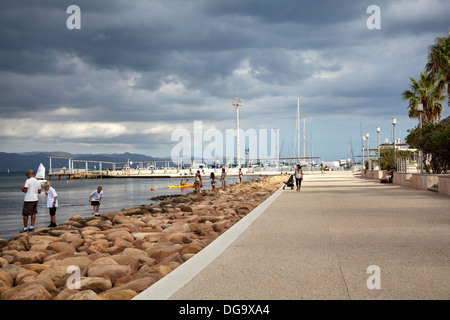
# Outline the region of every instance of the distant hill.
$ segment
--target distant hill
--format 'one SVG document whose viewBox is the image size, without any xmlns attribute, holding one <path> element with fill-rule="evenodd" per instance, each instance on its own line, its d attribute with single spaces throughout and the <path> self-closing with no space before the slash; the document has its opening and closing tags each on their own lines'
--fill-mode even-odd
<svg viewBox="0 0 450 320">
<path fill-rule="evenodd" d="M 122 162 L 130 160 L 134 163 L 141 161 L 152 161 L 162 159 L 140 154 L 129 153 L 117 154 L 72 154 L 65 152 L 38 152 L 16 153 L 10 153 L 0 152 L 0 172 L 7 172 L 8 168 L 10 172 L 26 171 L 30 169 L 36 170 L 41 162 L 47 169 L 49 166 L 49 155 L 53 156 L 70 158 L 78 160 L 83 160 L 115 162 Z M 52 158 L 52 168 L 68 167 L 68 160 Z M 98 169 L 98 163 L 89 163 L 88 166 L 91 170 L 96 165 Z M 80 168 L 85 169 L 85 162 L 79 162 L 78 164 Z M 112 166 L 108 164 L 101 165 L 104 169 Z M 74 167 L 76 167 L 77 163 L 74 163 Z"/>
</svg>

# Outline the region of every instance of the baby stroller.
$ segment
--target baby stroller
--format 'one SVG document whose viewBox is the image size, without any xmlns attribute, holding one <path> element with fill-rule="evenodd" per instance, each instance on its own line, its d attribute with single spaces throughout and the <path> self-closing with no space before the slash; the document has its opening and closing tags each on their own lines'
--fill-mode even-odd
<svg viewBox="0 0 450 320">
<path fill-rule="evenodd" d="M 287 180 L 289 181 L 286 181 L 284 186 L 283 187 L 283 191 L 287 185 L 288 188 L 289 187 L 291 187 L 292 191 L 294 188 L 294 175 L 290 175 L 289 179 Z"/>
</svg>

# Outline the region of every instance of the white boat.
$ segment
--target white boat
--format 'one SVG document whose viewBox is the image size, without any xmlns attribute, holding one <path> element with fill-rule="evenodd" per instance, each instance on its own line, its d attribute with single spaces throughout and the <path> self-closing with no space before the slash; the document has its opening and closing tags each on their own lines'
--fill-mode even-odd
<svg viewBox="0 0 450 320">
<path fill-rule="evenodd" d="M 45 181 L 45 168 L 43 164 L 41 162 L 36 173 L 35 177 L 41 184 L 41 185 L 47 181 L 46 179 Z"/>
</svg>

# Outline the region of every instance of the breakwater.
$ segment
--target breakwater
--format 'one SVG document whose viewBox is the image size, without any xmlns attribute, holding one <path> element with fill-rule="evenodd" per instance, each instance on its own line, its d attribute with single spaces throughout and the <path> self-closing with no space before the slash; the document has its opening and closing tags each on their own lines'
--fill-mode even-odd
<svg viewBox="0 0 450 320">
<path fill-rule="evenodd" d="M 287 176 L 273 176 L 260 178 L 228 186 L 225 192 L 218 187 L 217 191 L 207 190 L 197 194 L 191 193 L 177 197 L 171 197 L 154 204 L 128 208 L 108 212 L 98 217 L 85 217 L 75 215 L 55 228 L 38 228 L 33 232 L 20 234 L 9 240 L 0 240 L 0 298 L 4 300 L 14 299 L 39 300 L 126 300 L 132 298 L 172 271 L 208 245 L 282 186 Z M 67 270 L 71 266 L 79 269 L 78 289 L 70 285 L 73 274 Z"/>
</svg>

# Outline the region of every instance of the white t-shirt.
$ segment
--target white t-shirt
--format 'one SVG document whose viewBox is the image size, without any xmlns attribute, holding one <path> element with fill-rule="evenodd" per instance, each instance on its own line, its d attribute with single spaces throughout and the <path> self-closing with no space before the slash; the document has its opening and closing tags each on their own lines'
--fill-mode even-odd
<svg viewBox="0 0 450 320">
<path fill-rule="evenodd" d="M 29 202 L 38 201 L 38 190 L 41 190 L 40 182 L 37 179 L 33 177 L 26 180 L 24 188 L 28 188 L 28 189 L 25 195 L 24 202 Z"/>
<path fill-rule="evenodd" d="M 52 187 L 51 186 L 47 192 L 47 207 L 49 208 L 53 207 L 54 198 L 58 196 L 54 188 Z M 58 199 L 56 199 L 55 207 L 58 207 Z"/>
<path fill-rule="evenodd" d="M 99 201 L 103 196 L 103 192 L 102 190 L 99 194 L 96 189 L 95 191 L 94 191 L 90 194 L 91 198 L 91 201 Z"/>
</svg>

